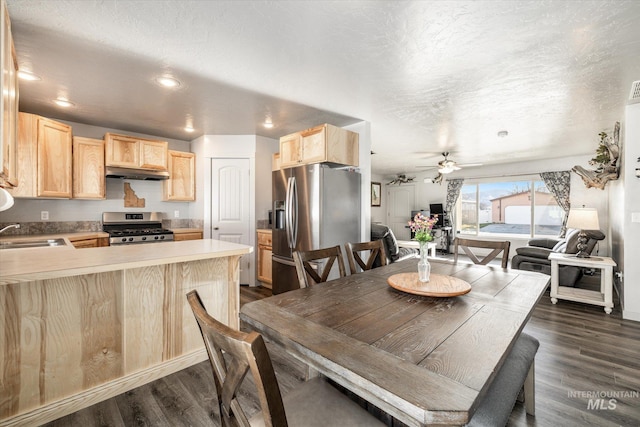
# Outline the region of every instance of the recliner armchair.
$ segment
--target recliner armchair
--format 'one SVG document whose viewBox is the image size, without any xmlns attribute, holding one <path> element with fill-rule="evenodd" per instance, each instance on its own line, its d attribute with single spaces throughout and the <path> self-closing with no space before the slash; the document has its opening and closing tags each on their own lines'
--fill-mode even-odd
<svg viewBox="0 0 640 427">
<path fill-rule="evenodd" d="M 419 250 L 411 248 L 399 247 L 393 231 L 388 226 L 380 224 L 371 224 L 371 241 L 383 239 L 386 257 L 388 263 L 391 263 L 414 257 L 418 254 Z M 377 258 L 373 265 L 375 267 L 381 266 Z"/>
<path fill-rule="evenodd" d="M 578 253 L 577 247 L 579 230 L 571 229 L 567 231 L 565 238 L 538 238 L 532 239 L 528 242 L 528 246 L 516 249 L 516 254 L 511 261 L 511 267 L 516 269 L 539 272 L 549 275 L 551 274 L 551 263 L 548 258 L 549 254 L 553 252 L 572 254 Z M 559 268 L 559 283 L 563 286 L 575 286 L 576 282 L 582 277 L 582 268 L 577 266 L 561 265 Z M 598 241 L 602 240 L 606 237 L 600 230 L 585 230 L 588 239 L 585 251 L 591 253 Z"/>
</svg>

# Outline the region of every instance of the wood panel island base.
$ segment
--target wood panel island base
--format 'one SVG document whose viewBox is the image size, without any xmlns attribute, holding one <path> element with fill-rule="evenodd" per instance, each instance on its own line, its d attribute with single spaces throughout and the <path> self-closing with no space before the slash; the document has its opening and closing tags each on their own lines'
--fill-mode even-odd
<svg viewBox="0 0 640 427">
<path fill-rule="evenodd" d="M 234 328 L 239 328 L 239 258 L 253 250 L 248 246 L 207 239 L 190 241 L 157 243 L 77 250 L 72 247 L 4 250 L 0 257 L 0 425 L 40 425 L 200 362 L 207 358 L 199 331 L 185 297 L 188 290 L 197 289 L 209 312 Z"/>
</svg>

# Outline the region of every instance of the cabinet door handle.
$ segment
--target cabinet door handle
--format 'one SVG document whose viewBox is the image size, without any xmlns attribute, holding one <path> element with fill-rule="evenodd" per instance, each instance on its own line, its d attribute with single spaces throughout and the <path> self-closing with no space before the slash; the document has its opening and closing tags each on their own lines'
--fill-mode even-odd
<svg viewBox="0 0 640 427">
<path fill-rule="evenodd" d="M 216 230 L 219 230 L 219 227 L 215 227 L 212 229 Z"/>
</svg>

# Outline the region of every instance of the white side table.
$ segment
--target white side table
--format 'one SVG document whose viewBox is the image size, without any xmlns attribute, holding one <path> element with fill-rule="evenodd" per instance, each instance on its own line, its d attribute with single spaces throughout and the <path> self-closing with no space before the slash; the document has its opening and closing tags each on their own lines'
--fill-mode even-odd
<svg viewBox="0 0 640 427">
<path fill-rule="evenodd" d="M 603 306 L 606 313 L 610 314 L 613 307 L 613 269 L 616 265 L 615 261 L 608 257 L 599 257 L 579 258 L 574 255 L 563 254 L 559 253 L 553 253 L 548 256 L 551 263 L 551 289 L 550 294 L 552 303 L 556 304 L 559 299 L 567 300 L 586 303 Z M 602 270 L 601 277 L 600 292 L 566 286 L 562 286 L 559 282 L 559 265 L 569 265 L 588 268 L 594 268 Z"/>
<path fill-rule="evenodd" d="M 402 247 L 419 249 L 420 246 L 418 241 L 412 240 L 408 241 L 402 240 L 398 240 L 397 242 L 399 247 Z M 437 244 L 433 241 L 429 242 L 427 242 L 427 247 L 429 254 L 430 257 L 436 257 L 436 250 Z"/>
</svg>

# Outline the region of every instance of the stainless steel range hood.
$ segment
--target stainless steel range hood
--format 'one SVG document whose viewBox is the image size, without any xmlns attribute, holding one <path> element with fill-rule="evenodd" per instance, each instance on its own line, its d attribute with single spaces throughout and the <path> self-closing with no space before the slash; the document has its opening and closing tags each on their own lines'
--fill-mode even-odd
<svg viewBox="0 0 640 427">
<path fill-rule="evenodd" d="M 169 173 L 165 171 L 155 171 L 149 170 L 135 169 L 112 167 L 106 167 L 106 177 L 109 178 L 134 179 L 137 180 L 165 180 L 169 178 Z"/>
</svg>

